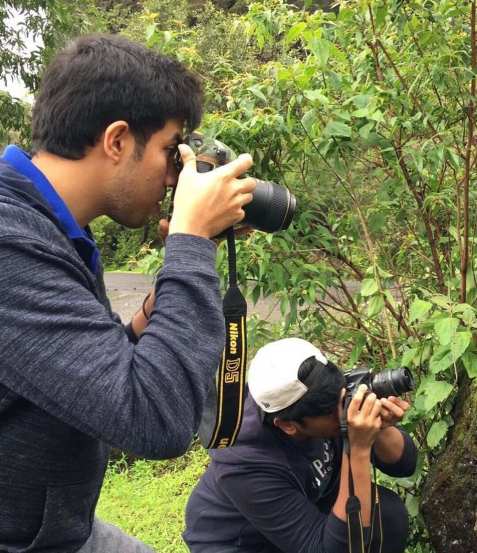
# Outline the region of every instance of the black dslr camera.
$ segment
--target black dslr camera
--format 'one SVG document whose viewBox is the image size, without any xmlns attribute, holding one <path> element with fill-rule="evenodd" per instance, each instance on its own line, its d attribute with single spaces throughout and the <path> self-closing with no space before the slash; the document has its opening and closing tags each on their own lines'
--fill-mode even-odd
<svg viewBox="0 0 477 553">
<path fill-rule="evenodd" d="M 369 369 L 361 369 L 357 368 L 345 374 L 345 380 L 346 396 L 353 397 L 360 384 L 365 384 L 371 392 L 375 393 L 378 398 L 383 398 L 391 396 L 400 396 L 414 389 L 414 380 L 410 371 L 406 368 L 393 369 L 374 374 Z"/>
<path fill-rule="evenodd" d="M 296 207 L 296 198 L 287 188 L 272 182 L 257 179 L 257 186 L 253 193 L 253 201 L 244 206 L 245 217 L 240 225 L 249 225 L 256 229 L 270 233 L 287 229 L 292 221 Z M 196 166 L 199 173 L 208 172 L 235 159 L 236 155 L 233 150 L 221 142 L 207 137 L 197 132 L 193 132 L 183 141 L 189 145 L 196 155 Z M 181 156 L 176 156 L 176 163 L 178 170 L 182 170 Z"/>
<path fill-rule="evenodd" d="M 343 414 L 340 423 L 341 433 L 345 441 L 345 448 L 349 449 L 349 444 L 347 440 L 347 410 L 352 399 L 358 388 L 361 384 L 365 384 L 371 392 L 376 394 L 377 398 L 385 398 L 391 396 L 400 396 L 414 389 L 415 383 L 411 372 L 406 368 L 391 369 L 374 374 L 368 369 L 363 369 L 357 368 L 345 374 L 345 395 L 343 405 Z"/>
</svg>

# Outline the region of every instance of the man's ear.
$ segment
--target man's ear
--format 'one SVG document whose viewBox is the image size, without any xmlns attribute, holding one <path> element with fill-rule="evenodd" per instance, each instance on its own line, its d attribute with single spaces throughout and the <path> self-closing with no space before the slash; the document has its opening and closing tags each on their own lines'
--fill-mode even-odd
<svg viewBox="0 0 477 553">
<path fill-rule="evenodd" d="M 281 419 L 277 417 L 275 417 L 273 421 L 274 426 L 275 426 L 281 430 L 286 434 L 290 436 L 296 436 L 297 433 L 299 429 L 296 422 L 292 421 L 286 421 Z"/>
<path fill-rule="evenodd" d="M 129 148 L 129 143 L 133 138 L 127 121 L 116 121 L 110 124 L 105 130 L 102 136 L 102 143 L 104 152 L 107 157 L 111 159 L 114 163 L 118 163 L 123 158 L 124 154 Z"/>
</svg>

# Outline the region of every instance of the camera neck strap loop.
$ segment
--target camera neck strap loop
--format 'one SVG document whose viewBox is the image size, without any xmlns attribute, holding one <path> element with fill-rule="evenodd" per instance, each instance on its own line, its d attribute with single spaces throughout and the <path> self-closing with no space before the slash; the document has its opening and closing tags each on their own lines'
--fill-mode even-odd
<svg viewBox="0 0 477 553">
<path fill-rule="evenodd" d="M 208 449 L 229 447 L 235 444 L 242 422 L 245 394 L 245 374 L 247 351 L 246 319 L 247 311 L 247 303 L 237 284 L 235 239 L 233 227 L 227 229 L 227 235 L 229 274 L 229 287 L 224 297 L 223 304 L 223 310 L 226 328 L 226 341 L 216 379 L 215 420 L 212 424 L 210 418 L 207 425 L 203 420 L 199 434 L 203 445 Z"/>
</svg>

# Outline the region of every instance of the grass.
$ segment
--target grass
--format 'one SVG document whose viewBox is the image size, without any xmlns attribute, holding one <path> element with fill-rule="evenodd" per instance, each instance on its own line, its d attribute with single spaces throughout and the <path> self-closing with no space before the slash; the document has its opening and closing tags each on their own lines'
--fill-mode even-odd
<svg viewBox="0 0 477 553">
<path fill-rule="evenodd" d="M 129 466 L 125 460 L 115 462 L 109 466 L 102 490 L 96 513 L 101 519 L 116 525 L 129 534 L 134 536 L 161 553 L 188 553 L 187 549 L 180 535 L 184 529 L 184 515 L 186 503 L 190 493 L 207 466 L 208 456 L 204 450 L 196 446 L 184 456 L 178 459 L 165 461 L 152 461 L 138 460 Z"/>
</svg>

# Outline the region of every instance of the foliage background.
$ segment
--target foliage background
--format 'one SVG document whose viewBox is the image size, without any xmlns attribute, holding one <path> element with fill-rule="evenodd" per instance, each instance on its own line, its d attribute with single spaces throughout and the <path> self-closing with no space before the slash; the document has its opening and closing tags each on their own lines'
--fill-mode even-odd
<svg viewBox="0 0 477 553">
<path fill-rule="evenodd" d="M 239 151 L 252 152 L 255 176 L 283 183 L 297 195 L 299 208 L 291 229 L 276 235 L 254 234 L 238 244 L 239 274 L 250 301 L 269 296 L 279 302 L 284 321 L 275 326 L 254 319 L 250 326 L 250 342 L 254 348 L 272 337 L 296 334 L 319 343 L 328 356 L 346 369 L 360 364 L 376 368 L 409 366 L 418 383 L 413 406 L 404 423 L 420 445 L 419 469 L 413 478 L 397 482 L 413 520 L 409 552 L 422 553 L 432 550 L 419 506 L 430 468 L 437 462 L 451 437 L 456 407 L 462 407 L 461 389 L 477 376 L 475 246 L 475 132 L 475 79 L 477 63 L 475 48 L 475 3 L 452 0 L 341 0 L 339 12 L 316 10 L 308 3 L 297 7 L 278 0 L 234 3 L 228 12 L 209 2 L 152 0 L 140 2 L 46 1 L 5 3 L 24 11 L 27 23 L 43 36 L 45 47 L 26 58 L 16 56 L 6 20 L 0 11 L 2 46 L 1 68 L 21 77 L 34 92 L 42 66 L 69 35 L 96 30 L 118 32 L 179 58 L 203 77 L 207 112 L 202 128 Z M 100 512 L 163 551 L 176 551 L 184 498 L 206 462 L 204 453 L 195 449 L 185 461 L 112 466 L 100 503 Z M 161 266 L 162 252 L 151 246 L 155 225 L 132 233 L 103 218 L 93 225 L 109 268 L 128 267 L 153 272 Z M 0 141 L 15 138 L 28 143 L 28 107 L 3 93 L 0 123 Z M 166 526 L 156 526 L 159 505 L 167 505 Z M 224 245 L 219 247 L 218 270 L 225 279 Z M 170 539 L 165 527 L 175 529 Z"/>
</svg>

